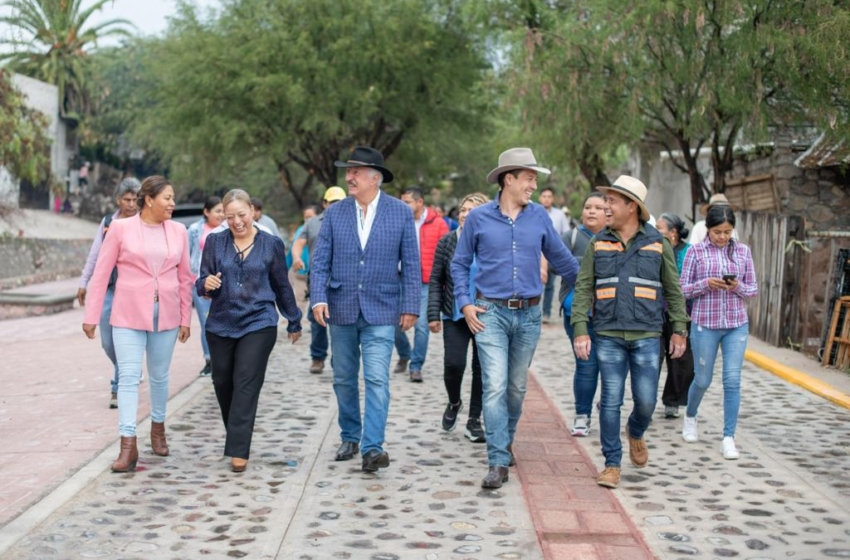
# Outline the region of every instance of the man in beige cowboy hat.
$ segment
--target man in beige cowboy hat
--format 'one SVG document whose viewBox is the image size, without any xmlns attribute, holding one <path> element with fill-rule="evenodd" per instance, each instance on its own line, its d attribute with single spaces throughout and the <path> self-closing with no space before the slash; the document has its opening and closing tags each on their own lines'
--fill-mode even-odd
<svg viewBox="0 0 850 560">
<path fill-rule="evenodd" d="M 712 194 L 708 202 L 700 207 L 700 212 L 704 217 L 713 206 L 729 206 L 733 212 L 737 209 L 731 205 L 723 193 Z M 693 245 L 702 242 L 707 236 L 707 228 L 704 219 L 694 224 L 689 238 L 688 243 Z M 732 237 L 737 240 L 738 238 L 736 231 L 733 228 Z"/>
<path fill-rule="evenodd" d="M 540 303 L 543 286 L 540 274 L 541 252 L 565 282 L 573 283 L 578 267 L 576 260 L 566 248 L 542 205 L 531 203 L 531 196 L 537 188 L 537 174 L 550 174 L 549 170 L 538 165 L 532 151 L 527 148 L 514 148 L 501 153 L 498 166 L 486 177 L 489 184 L 498 183 L 500 190 L 495 200 L 475 208 L 468 214 L 451 266 L 455 300 L 475 338 L 482 370 L 483 410 L 487 444 L 489 471 L 482 483 L 483 488 L 498 488 L 508 481 L 509 466 L 514 464 L 512 446 L 526 390 L 526 377 L 540 334 L 542 313 Z M 470 271 L 474 258 L 478 271 L 475 276 L 476 297 L 470 295 Z"/>
<path fill-rule="evenodd" d="M 624 395 L 626 376 L 630 371 L 634 407 L 627 424 L 630 460 L 638 469 L 647 465 L 648 455 L 644 434 L 649 425 L 657 401 L 660 338 L 664 321 L 663 308 L 666 300 L 674 331 L 669 351 L 674 359 L 685 353 L 687 339 L 687 315 L 673 251 L 668 241 L 648 222 L 650 214 L 645 204 L 646 186 L 637 179 L 623 174 L 609 187 L 598 187 L 605 195 L 608 226 L 596 235 L 583 258 L 575 289 L 571 321 L 575 333 L 574 344 L 576 356 L 586 360 L 594 344 L 601 378 L 602 392 L 600 416 L 601 444 L 606 466 L 598 479 L 598 485 L 614 488 L 619 484 L 622 453 L 620 413 Z M 591 309 L 595 338 L 588 336 L 588 313 Z"/>
</svg>

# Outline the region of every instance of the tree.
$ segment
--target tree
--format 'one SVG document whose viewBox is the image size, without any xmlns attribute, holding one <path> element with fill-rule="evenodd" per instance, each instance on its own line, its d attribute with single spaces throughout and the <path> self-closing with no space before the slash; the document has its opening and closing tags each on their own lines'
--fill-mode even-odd
<svg viewBox="0 0 850 560">
<path fill-rule="evenodd" d="M 0 23 L 9 25 L 13 30 L 13 36 L 0 38 L 0 44 L 11 50 L 0 55 L 0 61 L 5 60 L 11 70 L 59 86 L 60 112 L 64 118 L 78 120 L 90 110 L 90 93 L 89 89 L 90 73 L 88 51 L 95 47 L 98 39 L 110 36 L 129 36 L 130 21 L 122 19 L 113 19 L 94 26 L 87 26 L 89 18 L 111 0 L 97 0 L 89 7 L 84 9 L 82 0 L 7 0 L 1 5 L 12 12 L 0 17 Z"/>
<path fill-rule="evenodd" d="M 624 3 L 618 0 L 589 0 L 580 3 L 551 29 L 541 31 L 532 44 L 544 46 L 530 73 L 536 88 L 531 89 L 525 106 L 540 119 L 565 106 L 564 144 L 579 162 L 585 145 L 591 155 L 606 154 L 612 145 L 634 141 L 636 135 L 670 153 L 672 161 L 690 177 L 693 204 L 705 199 L 709 192 L 697 163 L 701 147 L 710 146 L 716 192 L 724 191 L 726 173 L 732 169 L 734 147 L 742 137 L 752 140 L 763 139 L 772 126 L 801 121 L 826 126 L 846 121 L 847 66 L 833 62 L 837 58 L 846 59 L 846 50 L 840 38 L 848 32 L 847 8 L 830 0 L 809 0 L 802 2 L 701 0 L 696 2 L 657 0 Z"/>
<path fill-rule="evenodd" d="M 41 113 L 25 105 L 23 96 L 13 85 L 8 71 L 0 67 L 0 166 L 6 167 L 14 177 L 36 183 L 40 183 L 50 178 L 51 168 L 50 163 L 50 140 L 45 132 L 48 125 L 47 118 Z"/>
<path fill-rule="evenodd" d="M 220 14 L 204 18 L 191 5 L 182 3 L 165 39 L 154 45 L 147 74 L 155 78 L 148 92 L 157 107 L 135 131 L 138 141 L 155 147 L 171 158 L 172 172 L 207 180 L 254 159 L 267 157 L 272 161 L 284 191 L 291 193 L 299 207 L 314 200 L 315 182 L 325 186 L 337 184 L 337 170 L 332 164 L 357 144 L 371 145 L 391 157 L 405 141 L 463 130 L 467 140 L 484 129 L 483 111 L 477 110 L 475 89 L 485 65 L 480 49 L 450 2 L 419 0 L 227 0 Z M 441 137 L 444 147 L 457 146 L 458 135 Z"/>
</svg>

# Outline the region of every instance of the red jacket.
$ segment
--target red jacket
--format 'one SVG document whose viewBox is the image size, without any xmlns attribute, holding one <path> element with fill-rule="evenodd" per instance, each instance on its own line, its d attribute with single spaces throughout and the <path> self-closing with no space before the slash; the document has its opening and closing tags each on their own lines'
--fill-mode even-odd
<svg viewBox="0 0 850 560">
<path fill-rule="evenodd" d="M 438 242 L 442 236 L 449 232 L 448 226 L 443 218 L 433 208 L 428 208 L 425 220 L 421 227 L 419 232 L 420 244 L 420 259 L 422 274 L 422 283 L 429 283 L 436 249 Z"/>
</svg>

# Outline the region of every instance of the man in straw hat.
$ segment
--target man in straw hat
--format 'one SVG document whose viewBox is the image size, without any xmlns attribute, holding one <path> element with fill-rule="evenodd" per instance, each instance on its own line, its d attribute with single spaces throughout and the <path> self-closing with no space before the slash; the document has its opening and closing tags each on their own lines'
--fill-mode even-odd
<svg viewBox="0 0 850 560">
<path fill-rule="evenodd" d="M 704 204 L 700 207 L 700 212 L 704 217 L 713 206 L 728 206 L 733 212 L 737 209 L 732 207 L 725 195 L 720 193 L 716 193 L 711 195 L 708 203 Z M 707 236 L 707 228 L 704 219 L 695 223 L 692 229 L 688 242 L 693 245 L 703 242 Z M 738 238 L 736 231 L 733 228 L 732 237 L 737 240 Z"/>
<path fill-rule="evenodd" d="M 648 463 L 648 451 L 644 437 L 656 405 L 664 302 L 666 301 L 674 332 L 670 345 L 670 353 L 675 360 L 686 350 L 688 320 L 673 251 L 669 243 L 648 221 L 650 214 L 644 203 L 648 189 L 637 179 L 623 174 L 609 187 L 598 187 L 605 195 L 608 226 L 596 235 L 583 259 L 575 289 L 571 323 L 575 331 L 574 346 L 578 358 L 587 359 L 592 347 L 587 325 L 588 314 L 592 306 L 596 349 L 602 385 L 600 420 L 601 444 L 606 466 L 597 481 L 600 486 L 614 488 L 619 484 L 622 447 L 620 436 L 620 409 L 623 401 L 626 377 L 630 370 L 634 408 L 627 422 L 630 461 L 640 469 Z"/>
<path fill-rule="evenodd" d="M 327 188 L 323 197 L 322 207 L 323 212 L 305 222 L 300 234 L 293 244 L 292 249 L 292 269 L 296 272 L 306 269 L 306 264 L 302 261 L 301 256 L 305 245 L 311 254 L 325 215 L 324 211 L 331 205 L 345 199 L 347 195 L 343 189 L 337 186 Z M 312 314 L 308 314 L 311 330 L 311 338 L 310 351 L 312 362 L 310 368 L 310 373 L 318 374 L 324 372 L 324 363 L 327 357 L 329 343 L 328 341 L 327 328 L 319 324 L 315 319 Z M 308 277 L 308 293 L 309 291 L 309 275 Z"/>
<path fill-rule="evenodd" d="M 549 170 L 538 165 L 532 151 L 527 148 L 514 148 L 501 153 L 498 166 L 486 177 L 489 183 L 499 183 L 500 190 L 495 200 L 473 209 L 468 215 L 451 266 L 456 302 L 475 338 L 482 370 L 484 419 L 486 430 L 489 471 L 482 483 L 483 488 L 498 488 L 508 481 L 508 466 L 515 464 L 512 446 L 526 390 L 526 377 L 539 337 L 541 325 L 540 297 L 543 287 L 540 275 L 541 253 L 548 259 L 555 271 L 572 284 L 579 266 L 566 248 L 543 207 L 529 201 L 537 186 L 538 173 L 549 175 Z M 477 297 L 472 301 L 469 291 L 469 277 L 473 258 L 478 269 L 475 279 Z"/>
<path fill-rule="evenodd" d="M 382 193 L 380 186 L 393 180 L 393 174 L 385 167 L 382 154 L 373 148 L 356 146 L 347 161 L 336 161 L 334 165 L 345 169 L 349 196 L 326 210 L 311 260 L 311 298 L 314 318 L 322 326 L 330 324 L 334 389 L 337 398 L 342 442 L 335 456 L 336 461 L 350 460 L 359 451 L 362 456 L 362 471 L 373 472 L 389 466 L 391 460 L 383 447 L 389 404 L 389 370 L 397 324 L 405 331 L 414 325 L 419 314 L 421 282 L 417 239 L 411 209 L 400 200 Z M 361 420 L 359 392 L 359 372 L 362 355 L 365 390 L 365 409 Z"/>
</svg>

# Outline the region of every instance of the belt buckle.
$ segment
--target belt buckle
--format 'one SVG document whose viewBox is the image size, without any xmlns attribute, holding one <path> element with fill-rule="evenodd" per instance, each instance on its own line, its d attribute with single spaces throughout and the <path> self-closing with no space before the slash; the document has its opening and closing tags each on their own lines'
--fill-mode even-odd
<svg viewBox="0 0 850 560">
<path fill-rule="evenodd" d="M 510 309 L 521 309 L 523 306 L 523 300 L 521 299 L 513 299 L 513 298 L 507 300 L 507 308 Z"/>
</svg>

